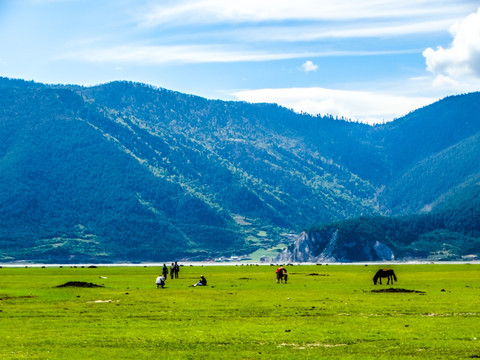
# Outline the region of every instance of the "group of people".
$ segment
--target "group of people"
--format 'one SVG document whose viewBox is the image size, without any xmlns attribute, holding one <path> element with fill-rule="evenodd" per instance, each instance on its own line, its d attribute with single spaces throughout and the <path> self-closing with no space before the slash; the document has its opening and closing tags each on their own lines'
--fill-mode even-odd
<svg viewBox="0 0 480 360">
<path fill-rule="evenodd" d="M 179 271 L 179 266 L 177 262 L 172 263 L 170 267 L 170 275 L 171 279 L 175 278 L 178 279 Z M 162 270 L 165 277 L 168 273 L 168 269 L 164 263 L 163 269 L 164 270 Z"/>
<path fill-rule="evenodd" d="M 163 263 L 162 274 L 158 276 L 156 280 L 156 284 L 157 288 L 159 287 L 164 288 L 167 276 L 169 272 L 169 270 L 165 263 L 164 265 Z M 171 279 L 176 278 L 177 280 L 179 276 L 179 272 L 180 268 L 177 262 L 172 263 L 170 267 L 170 273 Z"/>
<path fill-rule="evenodd" d="M 163 288 L 165 285 L 165 281 L 167 276 L 169 272 L 168 267 L 164 263 L 162 270 L 162 275 L 157 276 L 156 282 L 157 288 L 159 287 Z M 287 283 L 288 276 L 287 271 L 283 266 L 279 266 L 276 270 L 277 283 L 282 282 Z M 179 266 L 176 262 L 171 264 L 170 273 L 171 279 L 178 278 Z M 206 286 L 207 282 L 206 278 L 201 274 L 200 280 L 196 284 L 190 285 L 194 287 L 199 286 Z"/>
<path fill-rule="evenodd" d="M 156 282 L 156 287 L 159 288 L 159 287 L 164 288 L 166 281 L 167 275 L 169 274 L 169 270 L 165 263 L 162 269 L 162 274 L 157 277 Z M 170 275 L 171 279 L 175 278 L 178 279 L 179 273 L 179 266 L 177 262 L 175 262 L 171 264 L 170 269 Z M 206 278 L 202 275 L 201 274 L 200 280 L 196 283 L 190 286 L 206 286 L 207 282 Z"/>
</svg>

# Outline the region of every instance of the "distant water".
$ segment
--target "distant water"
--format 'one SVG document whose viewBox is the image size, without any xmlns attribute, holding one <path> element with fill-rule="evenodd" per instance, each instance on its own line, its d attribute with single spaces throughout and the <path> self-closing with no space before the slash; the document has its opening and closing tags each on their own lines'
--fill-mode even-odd
<svg viewBox="0 0 480 360">
<path fill-rule="evenodd" d="M 44 267 L 87 268 L 92 266 L 99 267 L 163 267 L 163 264 L 171 265 L 171 260 L 170 262 L 150 263 L 91 263 L 69 264 L 59 264 L 31 263 L 24 262 L 4 263 L 0 263 L 0 267 Z M 441 264 L 480 264 L 480 260 L 464 261 L 422 261 L 406 261 L 402 262 L 398 261 L 364 262 L 360 262 L 344 263 L 340 262 L 328 263 L 288 263 L 292 265 L 346 265 L 369 265 L 373 266 L 388 265 Z M 177 262 L 182 266 L 256 266 L 263 266 L 278 265 L 281 263 L 249 262 L 216 262 L 212 261 L 200 262 Z"/>
</svg>

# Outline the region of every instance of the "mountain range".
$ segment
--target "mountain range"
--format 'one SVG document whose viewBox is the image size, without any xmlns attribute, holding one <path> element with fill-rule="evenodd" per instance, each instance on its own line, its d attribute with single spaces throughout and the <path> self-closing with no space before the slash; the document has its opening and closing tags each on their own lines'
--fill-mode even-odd
<svg viewBox="0 0 480 360">
<path fill-rule="evenodd" d="M 83 262 L 201 260 L 262 252 L 277 254 L 284 247 L 279 259 L 296 261 L 307 257 L 293 250 L 307 239 L 311 250 L 309 260 L 352 261 L 370 259 L 421 257 L 459 258 L 479 253 L 478 207 L 480 126 L 480 93 L 474 93 L 449 97 L 388 123 L 374 126 L 332 117 L 300 114 L 274 104 L 256 104 L 212 100 L 137 83 L 120 81 L 89 87 L 70 85 L 49 85 L 0 77 L 0 261 Z"/>
</svg>

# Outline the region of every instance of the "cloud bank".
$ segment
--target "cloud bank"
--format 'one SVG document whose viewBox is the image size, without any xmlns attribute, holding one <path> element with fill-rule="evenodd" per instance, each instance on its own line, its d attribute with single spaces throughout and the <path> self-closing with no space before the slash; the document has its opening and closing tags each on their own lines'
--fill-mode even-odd
<svg viewBox="0 0 480 360">
<path fill-rule="evenodd" d="M 477 80 L 480 80 L 480 7 L 477 12 L 471 14 L 462 21 L 455 24 L 449 29 L 453 37 L 453 41 L 448 48 L 438 47 L 436 49 L 428 48 L 423 52 L 426 62 L 427 70 L 433 73 L 436 77 L 433 84 L 438 87 L 458 87 L 461 83 L 466 84 L 471 83 L 472 77 Z"/>
<path fill-rule="evenodd" d="M 311 20 L 315 21 L 320 20 L 345 20 L 389 18 L 409 18 L 423 16 L 432 16 L 436 18 L 442 15 L 449 15 L 460 12 L 465 4 L 444 0 L 437 0 L 432 7 L 432 0 L 406 0 L 402 1 L 392 0 L 365 0 L 361 1 L 349 0 L 298 0 L 294 1 L 288 0 L 245 0 L 241 1 L 209 0 L 180 0 L 170 1 L 166 0 L 153 5 L 139 15 L 139 20 L 143 26 L 155 26 L 167 23 L 174 23 L 180 20 L 185 23 L 203 23 L 207 24 L 227 22 L 241 23 L 246 22 L 272 22 L 290 20 L 296 21 Z"/>
<path fill-rule="evenodd" d="M 414 110 L 432 103 L 438 99 L 425 97 L 412 97 L 389 95 L 380 93 L 361 91 L 336 90 L 315 87 L 311 88 L 296 88 L 274 89 L 246 90 L 236 92 L 232 94 L 236 99 L 253 103 L 275 103 L 291 109 L 297 112 L 304 112 L 312 114 L 330 115 L 371 124 L 387 122 L 404 115 Z"/>
</svg>

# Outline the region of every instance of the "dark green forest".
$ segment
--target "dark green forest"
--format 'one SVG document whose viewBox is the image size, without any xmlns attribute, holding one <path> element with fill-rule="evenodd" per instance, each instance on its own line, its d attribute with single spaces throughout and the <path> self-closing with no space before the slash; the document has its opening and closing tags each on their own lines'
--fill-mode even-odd
<svg viewBox="0 0 480 360">
<path fill-rule="evenodd" d="M 330 239 L 335 231 L 337 244 L 346 244 L 354 242 L 356 246 L 350 246 L 350 253 L 347 257 L 353 261 L 366 260 L 360 256 L 358 250 L 368 248 L 370 244 L 378 242 L 387 245 L 398 259 L 457 260 L 474 258 L 473 255 L 480 256 L 480 185 L 477 184 L 458 193 L 433 211 L 426 214 L 418 214 L 393 217 L 380 216 L 368 217 L 361 217 L 310 228 L 308 232 L 322 239 Z M 345 245 L 343 250 L 347 250 Z M 375 256 L 371 259 L 375 261 Z"/>
<path fill-rule="evenodd" d="M 478 254 L 478 191 L 480 164 L 478 160 L 480 132 L 480 94 L 476 93 L 447 98 L 387 124 L 372 126 L 327 116 L 299 114 L 274 104 L 255 104 L 211 100 L 131 82 L 116 82 L 90 87 L 70 85 L 49 85 L 0 77 L 0 261 L 26 260 L 47 262 L 118 261 L 169 261 L 175 259 L 203 260 L 223 256 L 240 255 L 291 243 L 292 235 L 308 229 L 322 234 L 341 227 L 339 242 L 357 238 L 385 244 L 400 258 L 432 257 L 459 258 L 463 255 Z"/>
</svg>

